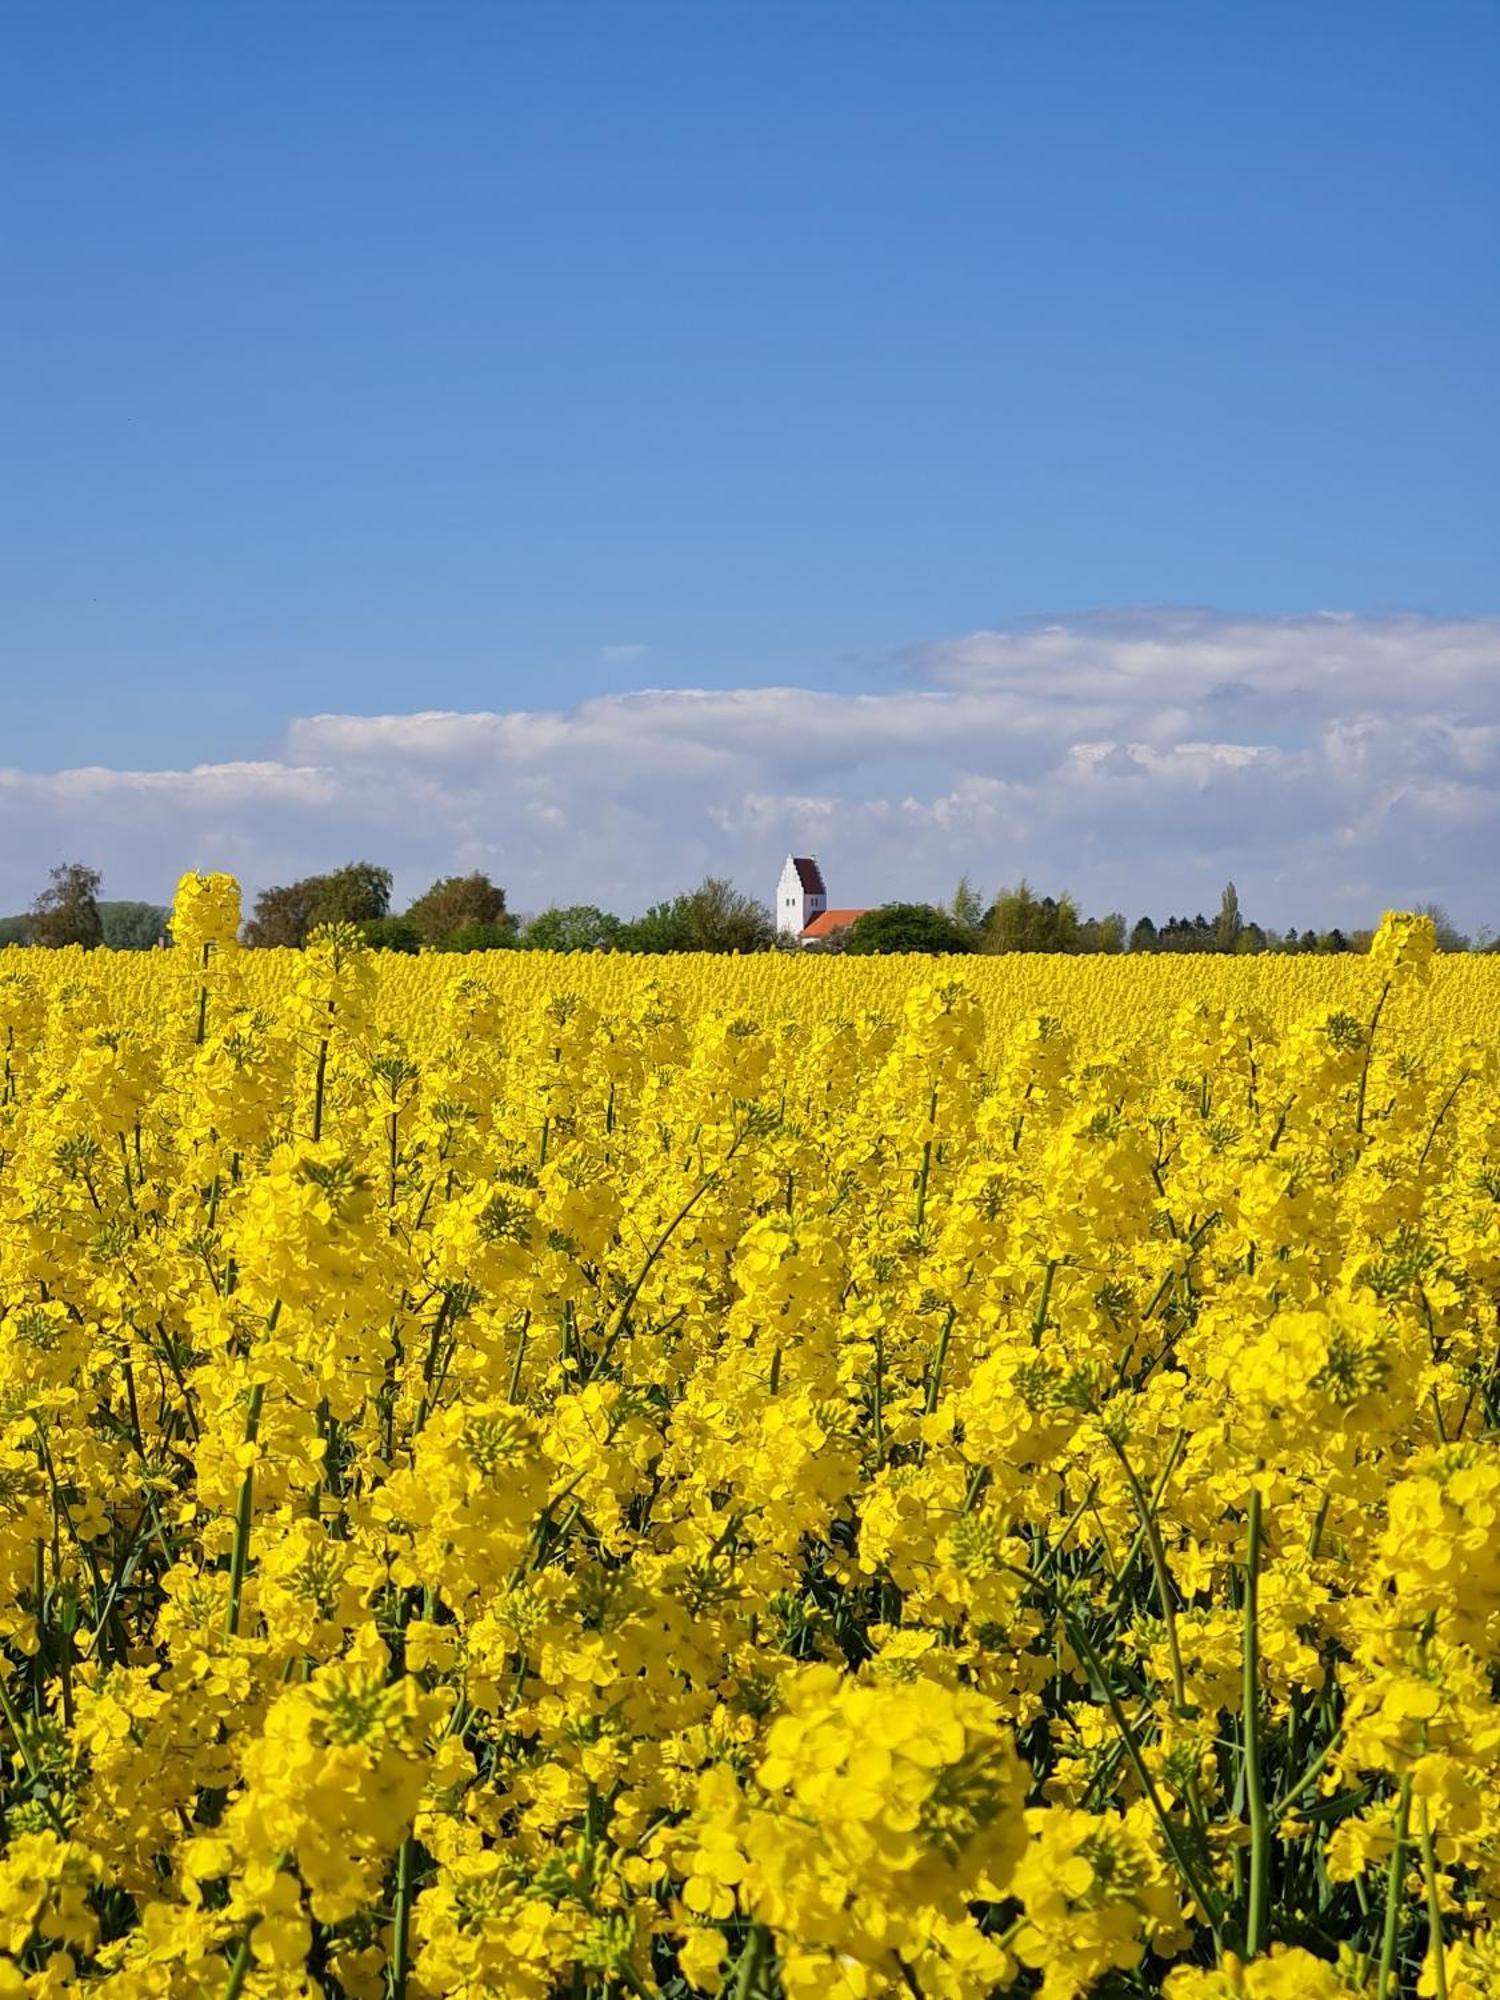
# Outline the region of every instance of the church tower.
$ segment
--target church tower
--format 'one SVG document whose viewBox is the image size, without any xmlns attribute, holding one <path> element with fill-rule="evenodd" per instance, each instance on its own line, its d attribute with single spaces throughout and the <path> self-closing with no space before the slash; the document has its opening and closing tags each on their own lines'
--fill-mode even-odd
<svg viewBox="0 0 1500 2000">
<path fill-rule="evenodd" d="M 788 855 L 782 871 L 776 895 L 776 927 L 779 934 L 797 936 L 827 908 L 827 895 L 824 881 L 815 858 Z"/>
</svg>

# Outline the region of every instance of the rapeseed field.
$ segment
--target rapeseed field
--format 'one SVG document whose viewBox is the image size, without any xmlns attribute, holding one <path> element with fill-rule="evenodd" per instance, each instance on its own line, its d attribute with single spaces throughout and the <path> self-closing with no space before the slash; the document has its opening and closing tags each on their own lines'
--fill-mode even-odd
<svg viewBox="0 0 1500 2000">
<path fill-rule="evenodd" d="M 934 961 L 377 956 L 337 928 L 300 953 L 238 951 L 239 893 L 228 877 L 186 877 L 164 953 L 5 952 L 0 984 L 0 1995 L 502 1997 L 799 2000 L 1410 1995 L 1466 2000 L 1500 1992 L 1500 1069 L 1500 961 L 1437 958 L 1426 919 L 1389 916 L 1368 958 Z"/>
</svg>

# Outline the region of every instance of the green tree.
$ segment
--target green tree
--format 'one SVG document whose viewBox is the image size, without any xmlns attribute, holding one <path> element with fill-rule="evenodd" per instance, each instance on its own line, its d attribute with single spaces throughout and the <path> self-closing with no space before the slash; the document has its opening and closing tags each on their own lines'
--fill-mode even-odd
<svg viewBox="0 0 1500 2000">
<path fill-rule="evenodd" d="M 896 953 L 948 954 L 972 952 L 975 948 L 973 939 L 947 910 L 921 903 L 891 903 L 863 913 L 850 928 L 846 948 L 849 955 L 870 955 Z"/>
<path fill-rule="evenodd" d="M 541 912 L 527 923 L 522 934 L 522 942 L 527 948 L 561 952 L 571 952 L 604 949 L 616 944 L 624 927 L 618 918 L 593 905 L 551 907 Z"/>
<path fill-rule="evenodd" d="M 463 925 L 447 934 L 432 949 L 443 952 L 475 952 L 516 949 L 518 941 L 514 925 L 509 918 L 489 921 L 476 921 Z"/>
<path fill-rule="evenodd" d="M 415 926 L 404 916 L 386 916 L 364 920 L 359 926 L 370 949 L 413 954 L 420 952 L 422 940 Z"/>
<path fill-rule="evenodd" d="M 169 912 L 165 907 L 142 901 L 104 901 L 98 905 L 101 923 L 102 942 L 106 948 L 120 950 L 138 950 L 155 948 L 167 927 Z"/>
<path fill-rule="evenodd" d="M 974 887 L 967 872 L 960 879 L 948 910 L 955 923 L 977 943 L 983 931 L 986 913 L 982 898 Z"/>
<path fill-rule="evenodd" d="M 425 943 L 434 947 L 461 930 L 477 925 L 505 924 L 514 929 L 514 920 L 507 915 L 505 894 L 484 872 L 474 871 L 467 875 L 441 878 L 411 904 L 405 914 Z"/>
<path fill-rule="evenodd" d="M 1120 954 L 1126 949 L 1126 926 L 1123 914 L 1116 912 L 1100 918 L 1090 918 L 1079 923 L 1074 949 L 1081 953 L 1097 953 Z"/>
<path fill-rule="evenodd" d="M 1217 948 L 1220 952 L 1231 954 L 1235 952 L 1244 929 L 1236 887 L 1232 881 L 1227 883 L 1222 893 L 1220 908 L 1215 923 L 1215 937 Z"/>
<path fill-rule="evenodd" d="M 643 915 L 622 926 L 616 941 L 621 950 L 651 953 L 678 952 L 745 953 L 769 949 L 775 941 L 774 922 L 765 904 L 738 891 L 724 878 L 707 877 L 695 890 L 678 895 L 669 902 L 654 905 Z"/>
<path fill-rule="evenodd" d="M 617 937 L 618 948 L 628 952 L 658 954 L 683 950 L 682 930 L 678 915 L 679 899 L 653 904 L 641 915 L 623 923 Z"/>
<path fill-rule="evenodd" d="M 302 948 L 315 920 L 318 902 L 326 877 L 314 876 L 285 885 L 269 887 L 259 893 L 243 931 L 244 941 L 248 946 L 259 948 Z"/>
<path fill-rule="evenodd" d="M 389 871 L 367 862 L 352 862 L 341 869 L 261 891 L 243 931 L 246 945 L 263 948 L 301 948 L 317 925 L 336 922 L 362 924 L 388 915 L 392 878 Z"/>
<path fill-rule="evenodd" d="M 63 864 L 50 870 L 49 886 L 37 896 L 27 919 L 27 941 L 36 946 L 61 947 L 76 944 L 91 949 L 102 943 L 102 926 L 97 898 L 100 873 L 80 863 Z"/>
<path fill-rule="evenodd" d="M 770 911 L 762 901 L 736 890 L 728 880 L 708 876 L 696 889 L 676 899 L 676 917 L 683 939 L 679 949 L 704 952 L 747 953 L 768 949 L 775 939 L 774 922 Z"/>
<path fill-rule="evenodd" d="M 392 878 L 391 871 L 367 862 L 352 862 L 322 878 L 322 886 L 314 907 L 313 926 L 332 923 L 358 924 L 386 917 L 389 912 Z"/>
<path fill-rule="evenodd" d="M 1171 915 L 1157 933 L 1157 949 L 1167 952 L 1182 953 L 1212 952 L 1218 949 L 1215 926 L 1201 912 L 1190 918 Z"/>
<path fill-rule="evenodd" d="M 1079 914 L 1075 902 L 1067 895 L 1038 898 L 1024 879 L 1014 888 L 1001 889 L 986 918 L 983 949 L 991 953 L 1022 952 L 1069 952 L 1078 949 Z"/>
<path fill-rule="evenodd" d="M 0 949 L 11 945 L 22 946 L 27 942 L 28 921 L 25 916 L 16 915 L 0 918 Z"/>
</svg>

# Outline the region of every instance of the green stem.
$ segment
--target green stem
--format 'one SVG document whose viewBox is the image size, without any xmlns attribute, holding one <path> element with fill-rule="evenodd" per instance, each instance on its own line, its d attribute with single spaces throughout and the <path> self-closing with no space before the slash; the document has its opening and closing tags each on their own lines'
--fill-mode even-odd
<svg viewBox="0 0 1500 2000">
<path fill-rule="evenodd" d="M 1432 1124 L 1418 1161 L 1418 1167 L 1425 1166 L 1426 1162 L 1439 1130 L 1459 1093 L 1471 1076 L 1471 1071 L 1463 1070 L 1442 1104 Z"/>
<path fill-rule="evenodd" d="M 1034 1571 L 1001 1559 L 998 1566 L 1017 1576 L 1048 1599 L 1061 1620 L 1074 1649 L 1094 1684 L 1101 1690 L 1138 1782 L 1160 1825 L 1167 1846 L 1184 1881 L 1209 1926 L 1216 1952 L 1222 1952 L 1219 1900 L 1205 1882 L 1172 1821 L 1143 1756 L 1136 1734 L 1097 1652 L 1060 1594 Z"/>
<path fill-rule="evenodd" d="M 1217 1899 L 1206 1886 L 1172 1822 L 1142 1754 L 1135 1732 L 1097 1653 L 1071 1615 L 1059 1605 L 1069 1639 L 1093 1679 L 1102 1690 L 1136 1776 L 1160 1824 L 1167 1845 L 1182 1876 L 1209 1925 L 1217 1951 L 1220 1947 Z"/>
<path fill-rule="evenodd" d="M 1322 1496 L 1314 1524 L 1309 1537 L 1308 1552 L 1310 1558 L 1316 1560 L 1319 1554 L 1324 1530 L 1331 1503 L 1331 1491 L 1325 1491 Z"/>
<path fill-rule="evenodd" d="M 1257 1957 L 1265 1948 L 1271 1837 L 1261 1757 L 1259 1667 L 1259 1580 L 1262 1534 L 1262 1505 L 1259 1487 L 1252 1487 L 1249 1500 L 1243 1636 L 1243 1688 L 1242 1692 L 1245 1784 L 1251 1843 L 1246 1942 L 1248 1956 Z"/>
<path fill-rule="evenodd" d="M 1034 1343 L 1039 1340 L 1045 1327 L 1050 1303 L 1050 1297 L 1057 1265 L 1057 1259 L 1049 1259 L 1046 1265 L 1042 1284 L 1033 1319 L 1032 1332 Z"/>
<path fill-rule="evenodd" d="M 18 1717 L 2 1679 L 0 1679 L 0 1709 L 3 1713 L 32 1786 L 33 1797 L 39 1801 L 58 1835 L 66 1841 L 70 1836 L 34 1763 Z"/>
<path fill-rule="evenodd" d="M 422 1373 L 423 1389 L 413 1427 L 414 1434 L 421 1432 L 427 1419 L 441 1340 L 446 1329 L 447 1318 L 453 1306 L 454 1296 L 453 1291 L 445 1291 L 439 1305 L 430 1333 L 428 1347 Z"/>
<path fill-rule="evenodd" d="M 1356 1119 L 1356 1134 L 1363 1134 L 1368 1078 L 1375 1035 L 1385 1003 L 1391 989 L 1391 983 L 1388 979 L 1383 986 L 1366 1031 L 1364 1054 L 1359 1084 Z"/>
<path fill-rule="evenodd" d="M 950 1305 L 946 1317 L 929 1379 L 925 1401 L 925 1414 L 932 1415 L 938 1404 L 950 1341 L 957 1309 Z"/>
<path fill-rule="evenodd" d="M 764 1927 L 758 1923 L 753 1923 L 737 1964 L 732 1992 L 734 2000 L 752 2000 L 769 1947 L 769 1937 Z"/>
<path fill-rule="evenodd" d="M 885 1459 L 885 1443 L 883 1413 L 884 1346 L 883 1341 L 883 1329 L 876 1327 L 874 1338 L 873 1417 L 878 1465 L 883 1467 Z"/>
<path fill-rule="evenodd" d="M 197 1045 L 202 1045 L 206 1036 L 206 1025 L 208 998 L 208 990 L 206 976 L 200 985 L 195 1041 Z M 206 940 L 201 947 L 201 965 L 205 973 L 209 958 L 210 946 Z"/>
<path fill-rule="evenodd" d="M 320 1041 L 315 1076 L 315 1090 L 312 1125 L 312 1137 L 315 1142 L 321 1139 L 324 1105 L 329 1041 L 325 1039 Z"/>
<path fill-rule="evenodd" d="M 224 2000 L 238 2000 L 246 1982 L 251 1962 L 250 1930 L 247 1928 L 240 1938 L 230 1968 L 230 1974 L 224 1991 Z"/>
<path fill-rule="evenodd" d="M 397 1878 L 391 1956 L 391 2000 L 404 2000 L 409 1972 L 409 1941 L 410 1917 L 415 1866 L 415 1844 L 413 1835 L 408 1833 L 402 1842 L 397 1859 Z"/>
<path fill-rule="evenodd" d="M 1175 1435 L 1151 1497 L 1152 1508 L 1159 1508 L 1186 1441 L 1186 1433 L 1180 1429 Z M 1145 1539 L 1145 1531 L 1143 1526 L 1137 1529 L 1118 1573 L 1118 1577 L 1128 1577 L 1138 1556 Z"/>
<path fill-rule="evenodd" d="M 519 1332 L 517 1348 L 509 1382 L 507 1400 L 514 1405 L 518 1401 L 524 1357 L 526 1351 L 531 1314 L 530 1308 L 526 1308 Z"/>
<path fill-rule="evenodd" d="M 1188 1707 L 1170 1575 L 1154 1508 L 1129 1460 L 1122 1443 L 1106 1430 L 1105 1437 L 1119 1459 L 1137 1508 L 1150 1555 L 1167 1639 L 1173 1685 L 1174 1707 L 1179 1715 L 1185 1714 Z"/>
<path fill-rule="evenodd" d="M 242 1591 L 248 1560 L 253 1510 L 253 1465 L 246 1468 L 241 1484 L 236 1515 L 235 1537 L 231 1560 L 229 1594 L 226 1616 L 226 1631 L 233 1637 L 238 1632 Z M 251 1445 L 256 1443 L 265 1391 L 264 1383 L 256 1383 L 252 1387 L 246 1422 L 245 1443 Z M 248 1938 L 244 1947 L 248 1953 Z"/>
<path fill-rule="evenodd" d="M 1318 1753 L 1296 1781 L 1276 1799 L 1269 1809 L 1273 1821 L 1279 1822 L 1291 1807 L 1315 1781 L 1326 1767 L 1330 1758 L 1343 1739 L 1343 1725 L 1339 1724 Z"/>
<path fill-rule="evenodd" d="M 603 1342 L 598 1353 L 584 1378 L 584 1386 L 596 1378 L 610 1359 L 615 1348 L 629 1327 L 634 1307 L 648 1276 L 674 1234 L 700 1200 L 719 1182 L 719 1170 L 714 1170 L 705 1175 L 688 1199 L 677 1212 L 650 1249 L 622 1305 L 612 1330 Z M 726 1165 L 738 1149 L 740 1140 L 736 1139 L 726 1156 Z"/>
<path fill-rule="evenodd" d="M 1443 1928 L 1434 1846 L 1426 1803 L 1419 1800 L 1419 1841 L 1422 1858 L 1428 1913 L 1429 1935 L 1429 1950 L 1435 1986 L 1435 2000 L 1448 2000 Z"/>
<path fill-rule="evenodd" d="M 1380 2000 L 1388 2000 L 1394 1976 L 1404 1865 L 1404 1858 L 1409 1822 L 1412 1781 L 1409 1773 L 1402 1779 L 1398 1798 L 1394 1841 L 1388 1869 L 1382 1950 L 1376 1992 Z"/>
</svg>

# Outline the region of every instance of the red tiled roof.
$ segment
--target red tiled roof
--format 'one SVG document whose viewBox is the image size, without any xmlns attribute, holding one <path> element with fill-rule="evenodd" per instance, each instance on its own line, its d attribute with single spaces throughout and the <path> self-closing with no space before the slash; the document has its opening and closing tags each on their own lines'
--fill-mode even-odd
<svg viewBox="0 0 1500 2000">
<path fill-rule="evenodd" d="M 791 860 L 805 894 L 826 896 L 826 888 L 815 858 L 793 856 Z"/>
<path fill-rule="evenodd" d="M 847 908 L 823 911 L 800 932 L 802 939 L 822 939 L 832 932 L 850 925 L 867 912 L 862 909 Z"/>
</svg>

